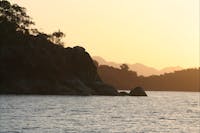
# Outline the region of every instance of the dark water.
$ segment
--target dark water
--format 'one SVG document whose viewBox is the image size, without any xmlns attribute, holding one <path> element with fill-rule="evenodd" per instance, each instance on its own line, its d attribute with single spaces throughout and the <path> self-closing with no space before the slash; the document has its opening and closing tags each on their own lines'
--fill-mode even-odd
<svg viewBox="0 0 200 133">
<path fill-rule="evenodd" d="M 117 133 L 149 133 L 151 132 L 156 133 L 160 132 L 165 133 L 199 133 L 200 129 L 200 108 L 199 103 L 200 93 L 176 92 L 147 92 L 150 97 L 120 97 L 98 96 L 79 97 L 71 96 L 0 96 L 0 133 L 22 133 L 75 133 L 108 133 L 112 132 Z"/>
</svg>

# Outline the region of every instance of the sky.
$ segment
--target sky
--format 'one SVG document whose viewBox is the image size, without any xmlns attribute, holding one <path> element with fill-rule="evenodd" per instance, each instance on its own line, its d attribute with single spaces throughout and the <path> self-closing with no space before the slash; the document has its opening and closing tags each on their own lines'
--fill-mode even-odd
<svg viewBox="0 0 200 133">
<path fill-rule="evenodd" d="M 199 26 L 199 0 L 55 0 L 10 0 L 11 3 L 16 3 L 26 8 L 28 13 L 32 18 L 36 24 L 35 26 L 41 31 L 48 33 L 51 33 L 60 29 L 67 36 L 64 38 L 65 46 L 73 47 L 77 45 L 82 46 L 89 52 L 91 56 L 100 56 L 109 61 L 112 61 L 120 63 L 130 63 L 128 64 L 141 63 L 159 69 L 171 66 L 180 66 L 184 68 L 196 67 L 200 67 L 200 57 L 199 34 L 200 29 Z"/>
</svg>

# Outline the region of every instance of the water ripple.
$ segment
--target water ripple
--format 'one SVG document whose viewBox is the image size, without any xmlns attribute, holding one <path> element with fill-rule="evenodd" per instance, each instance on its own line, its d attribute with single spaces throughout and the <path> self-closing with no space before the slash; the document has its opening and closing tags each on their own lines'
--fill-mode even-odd
<svg viewBox="0 0 200 133">
<path fill-rule="evenodd" d="M 23 132 L 27 133 L 42 133 L 44 132 L 53 133 L 57 132 L 62 133 L 75 133 L 79 132 L 84 133 L 103 133 L 101 132 L 110 133 L 131 133 L 135 132 L 140 133 L 155 133 L 159 132 L 168 133 L 174 132 L 187 133 L 194 133 L 199 132 L 200 126 L 199 127 L 200 119 L 200 110 L 199 103 L 200 93 L 172 92 L 148 92 L 149 97 L 113 97 L 105 96 L 107 97 L 99 96 L 84 97 L 64 96 L 0 96 L 0 133 L 19 133 Z"/>
</svg>

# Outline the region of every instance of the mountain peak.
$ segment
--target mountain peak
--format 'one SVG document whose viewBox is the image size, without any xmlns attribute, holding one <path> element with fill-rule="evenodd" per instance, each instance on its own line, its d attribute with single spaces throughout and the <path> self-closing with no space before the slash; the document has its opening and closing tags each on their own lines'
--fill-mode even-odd
<svg viewBox="0 0 200 133">
<path fill-rule="evenodd" d="M 163 68 L 164 69 L 159 70 L 153 67 L 148 66 L 141 63 L 137 63 L 131 64 L 125 63 L 129 66 L 130 70 L 135 71 L 139 74 L 138 75 L 148 76 L 153 75 L 158 75 L 166 73 L 173 72 L 178 70 L 182 70 L 183 68 L 179 66 L 175 66 Z M 93 56 L 92 58 L 97 61 L 100 65 L 105 65 L 112 66 L 118 68 L 119 68 L 122 63 L 119 63 L 105 60 L 105 59 L 99 56 Z"/>
</svg>

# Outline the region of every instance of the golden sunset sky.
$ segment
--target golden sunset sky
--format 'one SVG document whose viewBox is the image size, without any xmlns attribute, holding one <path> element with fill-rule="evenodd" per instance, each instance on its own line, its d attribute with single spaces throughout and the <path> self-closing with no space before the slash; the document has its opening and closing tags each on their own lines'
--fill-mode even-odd
<svg viewBox="0 0 200 133">
<path fill-rule="evenodd" d="M 65 42 L 65 46 L 71 46 L 79 45 L 85 47 L 88 52 L 93 56 L 101 56 L 107 60 L 122 63 L 128 63 L 132 64 L 137 62 L 160 69 L 164 67 L 173 66 L 180 66 L 184 68 L 195 67 L 199 67 L 199 0 L 10 0 L 11 2 L 27 8 L 28 13 L 36 23 L 36 27 L 43 32 L 51 33 L 59 29 L 66 34 Z"/>
</svg>

